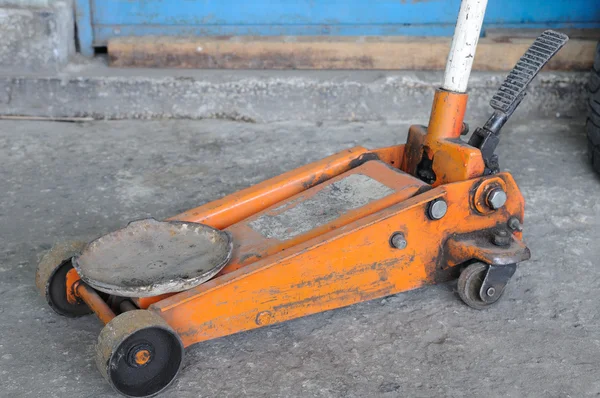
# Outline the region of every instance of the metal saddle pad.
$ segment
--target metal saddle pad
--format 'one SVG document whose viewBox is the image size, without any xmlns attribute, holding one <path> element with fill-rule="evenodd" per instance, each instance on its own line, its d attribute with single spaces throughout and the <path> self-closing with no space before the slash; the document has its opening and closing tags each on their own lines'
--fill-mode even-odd
<svg viewBox="0 0 600 398">
<path fill-rule="evenodd" d="M 231 259 L 233 244 L 231 234 L 202 224 L 177 221 L 158 221 L 151 218 L 130 222 L 126 227 L 103 236 L 89 243 L 78 257 L 73 259 L 73 264 L 83 281 L 95 289 L 105 293 L 128 297 L 146 297 L 186 290 L 205 282 L 217 274 Z"/>
</svg>

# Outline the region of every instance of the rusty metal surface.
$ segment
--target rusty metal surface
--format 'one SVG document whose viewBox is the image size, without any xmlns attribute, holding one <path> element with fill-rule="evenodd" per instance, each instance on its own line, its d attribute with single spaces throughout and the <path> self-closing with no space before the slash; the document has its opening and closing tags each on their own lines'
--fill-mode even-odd
<svg viewBox="0 0 600 398">
<path fill-rule="evenodd" d="M 103 236 L 91 242 L 73 262 L 82 279 L 93 288 L 106 293 L 129 297 L 145 297 L 185 290 L 198 285 L 213 277 L 227 264 L 231 257 L 232 249 L 232 240 L 229 234 L 201 224 L 175 221 L 162 222 L 151 219 L 130 222 L 126 227 Z"/>
<path fill-rule="evenodd" d="M 480 243 L 484 247 L 456 244 L 453 251 L 447 254 L 443 242 L 457 236 L 467 237 L 480 231 L 492 231 L 512 217 L 523 218 L 523 199 L 513 178 L 506 172 L 495 176 L 449 184 L 431 189 L 375 211 L 367 206 L 361 210 L 363 216 L 339 227 L 325 231 L 307 240 L 298 241 L 282 250 L 262 249 L 259 259 L 240 267 L 238 257 L 251 247 L 246 242 L 258 243 L 255 238 L 258 233 L 242 224 L 253 222 L 248 220 L 228 228 L 240 246 L 236 247 L 235 257 L 217 278 L 205 284 L 162 300 L 148 307 L 158 312 L 180 335 L 186 346 L 223 336 L 268 325 L 413 289 L 440 281 L 439 275 L 446 273 L 442 263 L 454 260 L 450 267 L 481 257 L 502 260 L 511 248 L 494 246 L 488 239 Z M 478 214 L 468 200 L 457 200 L 469 197 L 474 184 L 495 177 L 504 179 L 507 189 L 508 202 L 502 209 L 484 217 Z M 427 214 L 430 203 L 442 199 L 448 203 L 447 213 L 438 219 L 430 219 Z M 393 177 L 378 170 L 377 180 L 392 188 L 394 179 L 406 184 L 405 174 L 385 168 Z M 400 249 L 390 244 L 390 237 L 399 232 L 406 238 L 406 247 Z M 523 247 L 526 251 L 519 258 L 529 257 L 529 252 L 520 241 L 516 251 Z M 274 239 L 266 240 L 274 247 L 281 247 L 281 242 Z M 358 168 L 337 177 L 341 180 L 348 178 L 348 173 L 358 173 Z M 381 163 L 372 161 L 364 164 L 363 168 Z M 522 239 L 520 233 L 513 232 L 514 239 Z M 287 203 L 295 205 L 296 198 L 290 198 Z M 310 189 L 316 190 L 324 187 L 318 186 Z M 301 198 L 307 200 L 308 193 Z"/>
<path fill-rule="evenodd" d="M 445 246 L 446 260 L 451 267 L 468 259 L 475 259 L 483 262 L 487 264 L 500 265 L 504 265 L 518 263 L 530 259 L 531 255 L 529 248 L 519 239 L 511 238 L 508 245 L 504 246 L 499 246 L 493 243 L 493 230 L 483 231 L 474 233 L 456 236 L 452 237 L 446 241 Z M 513 234 L 518 236 L 518 233 Z"/>
<path fill-rule="evenodd" d="M 362 207 L 373 201 L 377 200 L 392 194 L 395 190 L 364 174 L 351 174 L 346 177 L 327 186 L 308 199 L 301 197 L 296 200 L 278 207 L 274 209 L 274 214 L 267 213 L 249 223 L 250 227 L 267 238 L 274 238 L 282 241 L 290 239 L 330 222 L 349 211 Z"/>
</svg>

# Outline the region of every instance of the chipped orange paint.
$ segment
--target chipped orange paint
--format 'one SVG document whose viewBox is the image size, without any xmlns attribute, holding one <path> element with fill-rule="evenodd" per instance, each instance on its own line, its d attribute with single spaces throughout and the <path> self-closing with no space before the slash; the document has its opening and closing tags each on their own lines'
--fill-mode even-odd
<svg viewBox="0 0 600 398">
<path fill-rule="evenodd" d="M 402 160 L 405 144 L 372 150 L 356 147 L 294 170 L 211 203 L 185 212 L 171 218 L 173 220 L 179 220 L 193 222 L 201 222 L 216 228 L 224 229 L 236 222 L 249 217 L 267 208 L 266 204 L 274 204 L 280 202 L 279 198 L 287 199 L 312 187 L 328 180 L 352 168 L 352 163 L 363 157 L 370 155 L 394 167 L 398 167 Z M 138 298 L 133 298 L 134 303 L 141 309 L 146 309 L 151 305 L 173 295 L 174 294 L 164 294 L 159 296 Z M 244 261 L 231 261 L 236 265 L 225 269 L 221 273 L 226 272 L 239 267 L 241 263 L 248 264 L 252 258 L 260 258 L 246 251 Z M 283 176 L 296 183 L 291 185 L 284 183 Z M 251 206 L 256 203 L 260 204 L 255 207 Z M 238 243 L 238 237 L 233 240 Z"/>
<path fill-rule="evenodd" d="M 405 144 L 376 149 L 369 152 L 376 155 L 379 159 L 384 162 L 395 168 L 399 168 L 403 158 L 404 154 Z"/>
<path fill-rule="evenodd" d="M 225 229 L 232 234 L 234 243 L 234 251 L 232 259 L 221 274 L 228 273 L 258 260 L 292 247 L 330 231 L 341 227 L 368 215 L 410 198 L 422 187 L 426 184 L 410 175 L 393 170 L 383 163 L 378 161 L 368 161 L 368 162 L 315 187 L 294 196 L 282 203 L 277 204 L 275 208 L 263 211 Z M 294 206 L 309 200 L 329 186 L 353 174 L 367 176 L 379 182 L 392 189 L 393 193 L 380 199 L 372 201 L 362 207 L 348 211 L 331 221 L 315 227 L 306 232 L 292 238 L 283 241 L 273 238 L 267 238 L 254 230 L 251 224 L 262 217 L 272 217 L 294 208 Z"/>
<path fill-rule="evenodd" d="M 365 147 L 354 147 L 321 160 L 288 172 L 212 202 L 185 212 L 169 219 L 183 221 L 202 223 L 218 229 L 223 229 L 277 203 L 350 169 L 352 161 L 369 152 Z"/>
<path fill-rule="evenodd" d="M 406 146 L 407 150 L 402 162 L 401 169 L 415 176 L 417 167 L 425 155 L 432 161 L 432 169 L 436 176 L 433 186 L 438 186 L 449 183 L 468 180 L 482 175 L 485 167 L 483 159 L 479 149 L 475 148 L 460 140 L 464 116 L 466 110 L 467 94 L 454 93 L 438 89 L 435 94 L 429 126 L 428 127 L 415 125 L 410 128 Z"/>
<path fill-rule="evenodd" d="M 428 128 L 429 134 L 426 141 L 429 145 L 433 141 L 438 141 L 444 139 L 455 139 L 460 137 L 463 127 L 463 121 L 467 105 L 468 95 L 464 93 L 457 93 L 446 91 L 442 89 L 437 89 L 435 94 L 429 121 Z"/>
<path fill-rule="evenodd" d="M 151 305 L 164 299 L 173 295 L 172 293 L 166 293 L 168 294 L 164 294 L 157 296 L 147 297 L 135 298 L 131 298 L 131 299 L 138 308 L 142 309 L 146 309 Z"/>
<path fill-rule="evenodd" d="M 80 301 L 75 292 L 74 287 L 76 283 L 81 279 L 79 275 L 75 269 L 71 268 L 67 273 L 65 277 L 66 279 L 66 295 L 67 301 L 71 304 L 76 304 Z"/>
<path fill-rule="evenodd" d="M 352 222 L 239 268 L 234 264 L 229 264 L 219 276 L 197 287 L 170 297 L 152 305 L 150 309 L 160 314 L 180 335 L 186 346 L 202 341 L 372 299 L 412 289 L 435 282 L 436 275 L 441 268 L 446 265 L 442 251 L 443 243 L 449 237 L 493 228 L 513 216 L 523 219 L 523 198 L 510 174 L 502 173 L 495 176 L 506 182 L 508 201 L 502 209 L 484 217 L 474 210 L 469 199 L 474 187 L 488 177 L 444 185 L 376 211 Z M 448 202 L 448 212 L 442 220 L 432 221 L 426 217 L 428 203 L 441 197 Z M 404 250 L 394 249 L 388 242 L 393 232 L 403 232 L 409 244 Z M 472 258 L 453 258 L 452 263 L 459 264 Z"/>
<path fill-rule="evenodd" d="M 421 161 L 423 156 L 427 156 L 433 160 L 432 168 L 437 178 L 431 186 L 439 186 L 444 184 L 472 179 L 482 175 L 484 170 L 484 162 L 479 149 L 472 147 L 458 139 L 443 139 L 436 141 L 426 142 L 428 131 L 426 127 L 414 125 L 410 127 L 406 151 L 402 163 L 401 169 L 410 174 L 416 174 L 417 166 Z"/>
<path fill-rule="evenodd" d="M 263 210 L 265 203 L 271 203 L 276 199 L 282 197 L 286 199 L 294 195 L 289 193 L 298 191 L 296 195 L 319 183 L 331 179 L 352 167 L 352 162 L 369 155 L 393 167 L 398 167 L 402 160 L 405 144 L 371 150 L 360 147 L 356 147 L 331 156 L 322 160 L 291 171 L 283 175 L 261 183 L 212 203 L 193 209 L 171 218 L 175 220 L 182 220 L 192 222 L 212 223 L 212 227 L 227 228 L 232 220 L 236 220 L 240 216 L 238 212 L 244 213 L 245 219 Z M 229 265 L 219 275 L 229 272 L 270 253 L 262 251 L 252 252 L 252 248 L 257 245 L 245 244 L 246 240 L 240 236 L 235 236 L 239 232 L 229 231 L 234 233 L 234 242 L 241 242 L 246 248 L 241 255 L 240 250 L 236 249 L 237 256 L 233 258 Z M 154 304 L 174 294 L 164 294 L 159 296 L 138 298 L 133 298 L 134 303 L 141 309 L 146 309 Z M 414 194 L 413 186 L 416 180 L 420 186 L 424 184 L 419 181 L 407 176 L 406 183 L 411 182 L 404 192 L 391 198 L 386 199 L 386 203 L 391 203 Z M 287 185 L 282 183 L 281 177 L 285 175 L 291 180 L 301 183 L 301 190 L 297 185 L 292 189 Z M 269 250 L 271 251 L 282 250 L 301 241 L 297 240 Z M 249 204 L 254 203 L 262 196 L 264 201 L 257 208 L 252 208 Z M 243 197 L 244 205 L 241 210 L 238 199 Z M 339 222 L 344 223 L 351 219 L 351 215 Z M 325 164 L 330 173 L 322 173 Z M 314 184 L 306 184 L 316 180 L 320 180 Z M 226 199 L 231 197 L 238 198 L 231 201 Z M 340 223 L 327 226 L 333 228 Z M 234 225 L 233 231 L 239 229 Z M 301 238 L 306 240 L 306 235 Z M 268 191 L 265 187 L 270 187 Z"/>
<path fill-rule="evenodd" d="M 530 255 L 519 232 L 513 232 L 514 242 L 505 247 L 491 245 L 488 235 L 513 216 L 523 221 L 524 200 L 511 175 L 506 173 L 483 177 L 484 165 L 480 151 L 459 140 L 468 96 L 437 90 L 428 127 L 411 126 L 406 144 L 373 150 L 357 147 L 336 154 L 171 218 L 175 220 L 203 223 L 232 233 L 235 242 L 232 260 L 216 277 L 194 288 L 180 293 L 133 299 L 138 307 L 154 311 L 164 318 L 180 335 L 185 346 L 211 339 L 416 288 L 455 276 L 456 266 L 471 260 L 496 263 L 526 259 Z M 312 228 L 297 235 L 276 238 L 262 235 L 249 223 L 264 215 L 273 216 L 313 197 L 324 188 L 353 174 L 363 174 L 392 189 L 392 193 L 339 215 L 332 221 L 314 224 Z M 105 323 L 115 316 L 102 299 L 84 284 L 74 279 L 76 297 L 84 300 Z M 504 187 L 508 198 L 505 206 L 495 211 L 483 208 L 488 187 L 495 185 Z M 415 177 L 417 168 L 424 155 L 429 158 L 436 180 L 430 187 Z M 448 212 L 441 220 L 430 220 L 427 215 L 428 204 L 441 198 L 448 203 Z M 408 242 L 404 249 L 396 249 L 390 243 L 391 236 L 400 231 Z"/>
<path fill-rule="evenodd" d="M 87 285 L 82 281 L 78 281 L 74 287 L 74 291 L 78 298 L 85 302 L 88 306 L 105 325 L 112 320 L 115 316 L 114 312 L 110 308 L 102 298 L 96 292 L 96 291 Z"/>
</svg>

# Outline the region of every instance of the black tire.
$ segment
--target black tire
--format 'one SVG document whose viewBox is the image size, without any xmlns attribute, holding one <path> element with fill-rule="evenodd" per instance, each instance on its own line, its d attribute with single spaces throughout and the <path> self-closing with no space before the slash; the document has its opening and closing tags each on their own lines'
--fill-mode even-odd
<svg viewBox="0 0 600 398">
<path fill-rule="evenodd" d="M 462 271 L 458 280 L 457 288 L 460 298 L 470 307 L 479 310 L 484 309 L 497 302 L 501 297 L 504 291 L 500 292 L 494 302 L 489 303 L 482 300 L 480 296 L 480 290 L 481 288 L 488 269 L 488 265 L 480 262 L 477 262 L 469 265 Z"/>
<path fill-rule="evenodd" d="M 588 110 L 588 115 L 586 125 L 588 144 L 588 156 L 593 168 L 596 172 L 600 173 L 600 43 L 597 44 L 594 65 L 592 70 L 587 88 L 588 94 L 588 102 L 587 106 Z"/>
<path fill-rule="evenodd" d="M 122 313 L 109 322 L 101 331 L 96 349 L 96 363 L 102 375 L 117 392 L 127 397 L 149 397 L 158 394 L 169 386 L 175 379 L 182 365 L 184 354 L 184 346 L 177 333 L 158 315 L 148 310 L 133 310 Z"/>
<path fill-rule="evenodd" d="M 69 241 L 57 244 L 50 249 L 42 258 L 36 270 L 36 285 L 40 294 L 44 297 L 49 305 L 57 314 L 68 317 L 77 317 L 89 314 L 93 311 L 82 301 L 72 304 L 67 300 L 66 291 L 66 276 L 68 271 L 73 268 L 72 261 L 72 257 L 78 255 L 85 246 L 87 242 L 77 241 Z"/>
</svg>

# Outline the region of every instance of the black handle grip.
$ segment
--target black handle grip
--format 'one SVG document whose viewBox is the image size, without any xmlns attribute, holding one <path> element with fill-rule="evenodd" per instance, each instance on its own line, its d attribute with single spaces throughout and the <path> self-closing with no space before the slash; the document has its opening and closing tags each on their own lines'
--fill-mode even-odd
<svg viewBox="0 0 600 398">
<path fill-rule="evenodd" d="M 509 117 L 525 94 L 526 89 L 540 71 L 561 48 L 565 45 L 568 40 L 568 36 L 562 33 L 550 30 L 545 30 L 534 42 L 516 64 L 491 100 L 490 104 L 492 108 L 505 114 Z"/>
<path fill-rule="evenodd" d="M 550 60 L 568 41 L 568 36 L 562 33 L 546 29 L 533 43 L 516 64 L 492 98 L 490 102 L 491 107 L 495 110 L 493 114 L 482 128 L 477 128 L 469 140 L 469 144 L 480 149 L 486 165 L 486 174 L 498 172 L 499 168 L 496 156 L 494 152 L 499 140 L 500 130 L 518 106 L 526 94 L 526 89 L 540 71 Z"/>
</svg>

